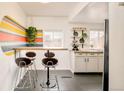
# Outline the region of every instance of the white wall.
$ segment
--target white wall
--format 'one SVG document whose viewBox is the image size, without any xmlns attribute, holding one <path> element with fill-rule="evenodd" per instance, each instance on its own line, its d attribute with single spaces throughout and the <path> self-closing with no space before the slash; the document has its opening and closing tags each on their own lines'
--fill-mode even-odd
<svg viewBox="0 0 124 93">
<path fill-rule="evenodd" d="M 68 18 L 66 17 L 28 17 L 28 21 L 27 26 L 31 26 L 32 25 L 36 27 L 38 28 L 36 29 L 43 29 L 43 31 L 48 30 L 52 30 L 63 31 L 64 33 L 64 38 L 65 36 L 64 41 L 64 47 L 67 48 L 70 46 L 68 42 L 69 42 L 69 40 L 70 36 L 69 38 L 70 33 L 68 21 Z"/>
<path fill-rule="evenodd" d="M 14 62 L 14 56 L 8 56 L 4 55 L 2 51 L 1 50 L 0 48 L 0 90 L 12 90 L 10 89 L 14 87 L 13 86 L 15 78 L 16 64 Z M 26 26 L 26 16 L 23 12 L 21 8 L 19 7 L 18 3 L 4 3 L 0 2 L 0 22 L 2 18 L 7 15 L 13 18 L 23 26 Z"/>
<path fill-rule="evenodd" d="M 28 17 L 27 26 L 31 26 L 31 25 L 35 26 L 39 29 L 43 29 L 43 31 L 48 30 L 56 30 L 60 31 L 59 30 L 64 32 L 64 47 L 67 48 L 71 49 L 72 47 L 71 48 L 72 40 L 72 32 L 73 34 L 72 28 L 75 27 L 86 27 L 88 31 L 91 30 L 104 30 L 104 24 L 100 23 L 102 24 L 97 24 L 93 23 L 95 24 L 91 24 L 75 23 L 70 23 L 68 17 L 43 17 L 45 16 L 38 17 L 32 16 L 34 17 L 29 16 L 31 17 Z"/>
<path fill-rule="evenodd" d="M 4 17 L 2 16 L 8 15 L 12 17 L 13 18 L 23 26 L 26 26 L 26 17 L 23 11 L 18 4 L 19 3 L 14 3 L 10 2 L 12 3 L 9 3 L 5 2 L 7 3 L 0 2 L 0 20 Z"/>
<path fill-rule="evenodd" d="M 109 3 L 109 20 L 110 28 L 109 32 L 110 36 L 109 35 L 110 42 L 109 40 L 110 44 L 109 49 L 110 49 L 109 58 L 110 56 L 109 65 L 109 89 L 112 90 L 124 90 L 124 81 L 123 83 L 124 79 L 124 6 L 122 7 L 123 6 L 118 6 L 118 3 Z"/>
</svg>

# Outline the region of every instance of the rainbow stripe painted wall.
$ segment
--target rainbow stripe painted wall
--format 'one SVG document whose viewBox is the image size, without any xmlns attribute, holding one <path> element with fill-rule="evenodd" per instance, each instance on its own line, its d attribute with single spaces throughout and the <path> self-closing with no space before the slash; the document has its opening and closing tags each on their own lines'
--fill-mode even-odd
<svg viewBox="0 0 124 93">
<path fill-rule="evenodd" d="M 14 54 L 14 51 L 12 49 L 16 47 L 22 47 L 27 45 L 26 40 L 26 32 L 25 27 L 22 26 L 12 18 L 8 16 L 4 16 L 1 22 L 0 23 L 0 45 L 1 49 L 5 55 L 9 56 L 10 55 Z M 43 38 L 42 38 L 43 36 L 42 31 L 41 31 L 37 33 L 36 44 L 36 46 L 41 46 L 42 48 L 43 44 Z"/>
</svg>

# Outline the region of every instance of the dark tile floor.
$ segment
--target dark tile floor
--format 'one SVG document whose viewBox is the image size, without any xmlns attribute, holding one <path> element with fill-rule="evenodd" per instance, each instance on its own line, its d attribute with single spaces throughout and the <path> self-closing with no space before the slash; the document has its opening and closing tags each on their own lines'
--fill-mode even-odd
<svg viewBox="0 0 124 93">
<path fill-rule="evenodd" d="M 102 74 L 72 74 L 71 71 L 67 70 L 56 70 L 50 71 L 51 77 L 50 75 L 51 79 L 51 82 L 56 82 L 56 87 L 48 89 L 47 88 L 43 88 L 39 85 L 44 83 L 42 82 L 47 80 L 45 80 L 46 78 L 46 72 L 42 70 L 43 71 L 39 70 L 38 73 L 38 82 L 36 84 L 36 88 L 33 89 L 33 91 L 47 91 L 45 90 L 52 91 L 102 91 Z M 20 89 L 16 88 L 15 90 L 17 91 L 22 90 L 31 90 L 29 89 L 24 89 L 26 88 Z"/>
</svg>

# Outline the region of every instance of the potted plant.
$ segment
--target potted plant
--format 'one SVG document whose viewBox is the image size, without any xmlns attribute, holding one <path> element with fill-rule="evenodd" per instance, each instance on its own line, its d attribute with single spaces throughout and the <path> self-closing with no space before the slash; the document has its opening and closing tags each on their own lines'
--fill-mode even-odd
<svg viewBox="0 0 124 93">
<path fill-rule="evenodd" d="M 26 29 L 27 38 L 28 46 L 35 46 L 36 45 L 35 38 L 36 40 L 37 31 L 36 27 L 34 27 L 30 26 L 30 27 L 27 28 L 29 29 Z"/>
<path fill-rule="evenodd" d="M 84 32 L 84 30 L 82 30 L 82 35 L 79 41 L 81 44 L 82 42 L 82 49 L 84 44 L 86 37 L 87 39 L 87 33 Z"/>
</svg>

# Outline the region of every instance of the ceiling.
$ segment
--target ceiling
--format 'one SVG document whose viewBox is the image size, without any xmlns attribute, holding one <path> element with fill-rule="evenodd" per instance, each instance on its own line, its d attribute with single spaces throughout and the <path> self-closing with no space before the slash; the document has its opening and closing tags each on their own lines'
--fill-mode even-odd
<svg viewBox="0 0 124 93">
<path fill-rule="evenodd" d="M 64 17 L 62 16 L 66 17 L 65 16 L 69 18 L 70 22 L 79 23 L 103 23 L 104 21 L 108 16 L 108 3 L 101 2 L 97 3 L 93 2 L 92 3 L 78 2 L 52 2 L 48 3 L 32 2 L 22 2 L 18 3 L 24 11 L 28 16 L 57 16 Z"/>
<path fill-rule="evenodd" d="M 89 3 L 85 8 L 81 10 L 79 14 L 74 18 L 73 17 L 73 22 L 74 22 L 83 23 L 81 22 L 86 23 L 103 23 L 106 18 L 108 18 L 108 3 L 102 3 L 104 2 L 100 3 Z"/>
<path fill-rule="evenodd" d="M 64 2 L 59 3 L 55 2 L 44 3 L 36 2 L 20 2 L 19 4 L 23 9 L 26 14 L 30 16 L 69 16 L 71 12 L 78 3 L 76 3 L 70 2 L 72 3 L 68 2 L 64 3 Z"/>
</svg>

